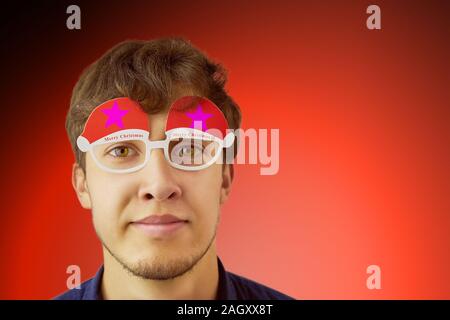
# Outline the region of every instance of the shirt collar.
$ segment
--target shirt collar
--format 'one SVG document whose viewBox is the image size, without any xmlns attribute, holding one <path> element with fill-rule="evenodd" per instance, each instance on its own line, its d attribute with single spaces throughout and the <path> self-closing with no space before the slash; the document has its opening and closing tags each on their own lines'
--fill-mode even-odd
<svg viewBox="0 0 450 320">
<path fill-rule="evenodd" d="M 217 257 L 219 276 L 219 284 L 218 289 L 217 300 L 236 300 L 237 298 L 237 294 L 235 289 L 230 278 L 229 274 L 225 269 L 219 257 Z"/>
</svg>

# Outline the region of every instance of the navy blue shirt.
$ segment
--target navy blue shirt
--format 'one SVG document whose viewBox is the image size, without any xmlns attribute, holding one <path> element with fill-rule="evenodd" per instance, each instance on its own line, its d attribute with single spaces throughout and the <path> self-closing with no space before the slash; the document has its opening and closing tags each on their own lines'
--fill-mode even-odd
<svg viewBox="0 0 450 320">
<path fill-rule="evenodd" d="M 217 300 L 293 300 L 293 298 L 259 283 L 232 273 L 225 270 L 221 261 L 217 256 L 219 276 L 219 282 Z M 98 271 L 94 277 L 81 284 L 80 289 L 72 289 L 54 298 L 56 300 L 102 300 L 101 291 L 100 289 L 103 272 L 103 265 Z"/>
</svg>

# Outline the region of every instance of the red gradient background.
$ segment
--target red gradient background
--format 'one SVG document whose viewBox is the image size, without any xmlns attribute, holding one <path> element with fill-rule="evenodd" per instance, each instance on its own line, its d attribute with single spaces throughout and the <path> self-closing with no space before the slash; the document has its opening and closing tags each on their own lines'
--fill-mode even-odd
<svg viewBox="0 0 450 320">
<path fill-rule="evenodd" d="M 450 299 L 450 204 L 449 3 L 436 1 L 227 1 L 223 3 L 210 1 L 126 2 L 104 5 L 81 2 L 82 30 L 66 30 L 66 6 L 75 3 L 65 1 L 31 6 L 24 4 L 9 10 L 2 36 L 2 128 L 1 141 L 3 146 L 1 195 L 2 199 L 0 255 L 0 299 L 48 299 L 66 290 L 66 266 L 74 264 L 81 266 L 83 281 L 91 277 L 102 261 L 100 246 L 93 230 L 89 212 L 81 208 L 71 187 L 70 179 L 73 157 L 64 127 L 71 91 L 82 70 L 115 44 L 126 39 L 147 39 L 173 35 L 184 36 L 229 70 L 228 92 L 242 107 L 244 128 L 280 128 L 280 170 L 276 176 L 261 176 L 256 165 L 238 165 L 231 198 L 224 207 L 218 235 L 218 252 L 227 269 L 265 284 L 299 299 Z M 378 3 L 382 13 L 382 30 L 369 31 L 366 27 L 366 7 Z M 366 286 L 366 267 L 373 264 L 381 266 L 381 290 L 368 290 Z"/>
</svg>

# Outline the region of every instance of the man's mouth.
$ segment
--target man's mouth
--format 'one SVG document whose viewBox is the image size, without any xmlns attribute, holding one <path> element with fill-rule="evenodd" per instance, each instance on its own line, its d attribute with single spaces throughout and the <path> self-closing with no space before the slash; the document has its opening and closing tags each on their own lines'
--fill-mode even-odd
<svg viewBox="0 0 450 320">
<path fill-rule="evenodd" d="M 187 220 L 182 219 L 170 214 L 167 214 L 161 215 L 154 214 L 140 220 L 135 221 L 135 223 L 148 224 L 165 224 L 178 222 L 187 221 Z"/>
<path fill-rule="evenodd" d="M 158 237 L 168 236 L 174 233 L 179 230 L 186 225 L 189 221 L 177 217 L 173 215 L 169 214 L 160 215 L 154 214 L 142 219 L 133 222 L 132 225 L 139 229 L 145 233 L 151 236 Z"/>
</svg>

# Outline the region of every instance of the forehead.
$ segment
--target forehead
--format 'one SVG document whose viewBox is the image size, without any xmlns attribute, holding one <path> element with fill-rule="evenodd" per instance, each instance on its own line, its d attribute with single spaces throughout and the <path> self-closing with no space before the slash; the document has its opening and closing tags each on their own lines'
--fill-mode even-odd
<svg viewBox="0 0 450 320">
<path fill-rule="evenodd" d="M 150 134 L 149 138 L 152 140 L 160 140 L 165 139 L 165 130 L 166 122 L 168 114 L 168 110 L 167 110 L 154 114 L 147 115 L 148 121 L 149 127 L 148 125 L 148 130 Z"/>
</svg>

